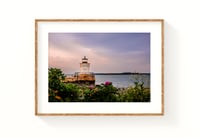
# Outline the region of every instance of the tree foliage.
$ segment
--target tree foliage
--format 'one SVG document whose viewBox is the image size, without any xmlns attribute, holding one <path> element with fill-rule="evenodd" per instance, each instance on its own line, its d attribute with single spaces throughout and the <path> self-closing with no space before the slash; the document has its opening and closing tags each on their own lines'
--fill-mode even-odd
<svg viewBox="0 0 200 138">
<path fill-rule="evenodd" d="M 55 90 L 59 90 L 61 86 L 61 81 L 65 79 L 65 75 L 62 73 L 61 69 L 53 68 L 49 68 L 48 71 L 49 86 L 49 88 Z"/>
<path fill-rule="evenodd" d="M 49 101 L 54 102 L 62 101 L 62 97 L 60 96 L 60 92 L 62 92 L 63 86 L 62 80 L 66 79 L 65 78 L 65 76 L 62 72 L 61 69 L 53 68 L 49 68 L 48 71 L 48 85 L 49 97 Z"/>
</svg>

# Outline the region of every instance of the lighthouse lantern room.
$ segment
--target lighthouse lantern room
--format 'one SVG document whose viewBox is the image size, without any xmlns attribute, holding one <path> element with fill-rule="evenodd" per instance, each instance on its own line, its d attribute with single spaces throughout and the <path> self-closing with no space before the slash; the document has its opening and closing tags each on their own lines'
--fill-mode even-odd
<svg viewBox="0 0 200 138">
<path fill-rule="evenodd" d="M 88 63 L 88 57 L 87 59 L 85 55 L 82 59 L 82 62 L 80 64 L 80 74 L 89 74 L 90 63 Z"/>
</svg>

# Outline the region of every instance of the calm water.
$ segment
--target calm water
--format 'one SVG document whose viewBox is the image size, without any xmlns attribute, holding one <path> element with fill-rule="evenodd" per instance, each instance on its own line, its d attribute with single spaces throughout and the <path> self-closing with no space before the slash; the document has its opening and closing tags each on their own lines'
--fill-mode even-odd
<svg viewBox="0 0 200 138">
<path fill-rule="evenodd" d="M 107 81 L 112 82 L 112 84 L 116 87 L 120 88 L 123 87 L 134 86 L 134 81 L 136 80 L 143 81 L 144 83 L 144 87 L 150 87 L 150 75 L 95 75 L 95 80 L 96 78 L 95 84 L 99 84 L 104 83 Z"/>
</svg>

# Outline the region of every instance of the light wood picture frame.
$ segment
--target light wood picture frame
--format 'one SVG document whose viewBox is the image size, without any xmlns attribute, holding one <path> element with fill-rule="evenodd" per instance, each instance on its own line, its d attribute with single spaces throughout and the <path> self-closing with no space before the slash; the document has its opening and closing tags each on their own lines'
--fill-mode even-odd
<svg viewBox="0 0 200 138">
<path fill-rule="evenodd" d="M 164 115 L 164 19 L 35 19 L 35 115 L 38 116 L 160 116 Z"/>
</svg>

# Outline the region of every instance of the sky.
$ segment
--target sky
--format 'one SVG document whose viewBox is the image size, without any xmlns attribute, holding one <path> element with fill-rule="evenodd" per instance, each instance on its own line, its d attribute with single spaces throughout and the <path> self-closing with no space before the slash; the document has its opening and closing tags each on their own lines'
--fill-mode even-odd
<svg viewBox="0 0 200 138">
<path fill-rule="evenodd" d="M 101 73 L 110 73 L 133 72 L 146 73 L 150 73 L 150 33 L 49 33 L 49 49 L 48 54 L 49 64 L 49 68 L 53 67 L 54 68 L 60 68 L 64 73 L 69 74 L 80 71 L 80 65 L 81 59 L 85 56 L 87 57 L 90 64 L 90 72 Z"/>
</svg>

